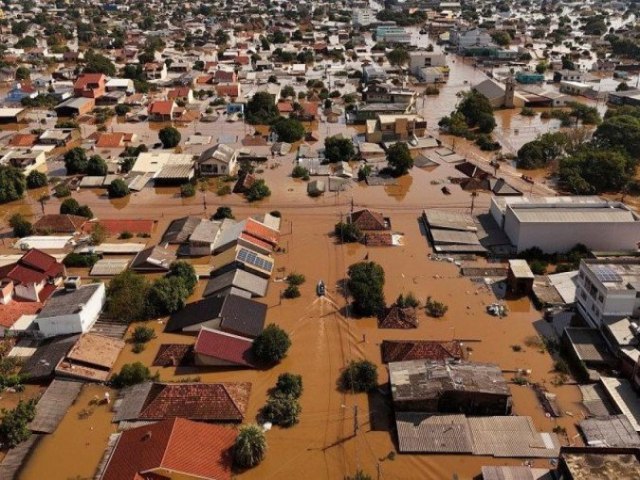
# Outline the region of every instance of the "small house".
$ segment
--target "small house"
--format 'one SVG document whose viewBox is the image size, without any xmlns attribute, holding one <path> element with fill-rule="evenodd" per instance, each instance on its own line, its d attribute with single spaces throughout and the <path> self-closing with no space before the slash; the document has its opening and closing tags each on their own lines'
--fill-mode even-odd
<svg viewBox="0 0 640 480">
<path fill-rule="evenodd" d="M 199 333 L 194 348 L 194 361 L 197 366 L 228 367 L 254 367 L 254 361 L 252 350 L 253 341 L 247 338 L 216 330 L 202 327 Z"/>
</svg>

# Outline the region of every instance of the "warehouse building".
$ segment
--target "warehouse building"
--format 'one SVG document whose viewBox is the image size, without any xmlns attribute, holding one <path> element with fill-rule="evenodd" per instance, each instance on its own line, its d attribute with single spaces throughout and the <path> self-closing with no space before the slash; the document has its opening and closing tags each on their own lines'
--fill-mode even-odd
<svg viewBox="0 0 640 480">
<path fill-rule="evenodd" d="M 591 250 L 607 252 L 617 252 L 636 251 L 640 240 L 640 217 L 623 203 L 604 200 L 596 196 L 578 196 L 574 197 L 493 197 L 490 209 L 493 218 L 504 231 L 518 253 L 536 246 L 546 253 L 566 252 L 580 242 Z"/>
</svg>

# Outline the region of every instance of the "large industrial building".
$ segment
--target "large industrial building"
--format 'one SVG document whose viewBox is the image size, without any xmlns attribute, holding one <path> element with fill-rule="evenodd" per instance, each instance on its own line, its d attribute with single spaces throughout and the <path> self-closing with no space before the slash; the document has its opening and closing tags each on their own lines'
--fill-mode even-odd
<svg viewBox="0 0 640 480">
<path fill-rule="evenodd" d="M 604 200 L 596 196 L 577 196 L 573 197 L 493 197 L 490 209 L 491 215 L 507 236 L 518 252 L 536 247 L 547 253 L 566 252 L 579 243 L 586 245 L 590 250 L 606 252 L 621 252 L 637 251 L 640 240 L 640 217 L 623 203 Z"/>
</svg>

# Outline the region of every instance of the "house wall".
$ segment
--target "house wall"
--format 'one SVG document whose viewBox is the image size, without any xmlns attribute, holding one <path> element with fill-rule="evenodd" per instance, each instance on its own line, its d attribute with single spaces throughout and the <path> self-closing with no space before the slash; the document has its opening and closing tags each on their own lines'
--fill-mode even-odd
<svg viewBox="0 0 640 480">
<path fill-rule="evenodd" d="M 200 366 L 216 366 L 233 367 L 237 367 L 238 365 L 234 363 L 223 360 L 209 356 L 198 353 L 196 353 L 194 359 L 195 365 Z"/>
<path fill-rule="evenodd" d="M 97 319 L 104 305 L 106 297 L 106 291 L 103 282 L 81 311 L 71 314 L 53 317 L 36 319 L 35 322 L 38 326 L 41 333 L 46 337 L 68 334 L 79 333 L 85 333 L 90 330 Z"/>
<path fill-rule="evenodd" d="M 504 230 L 511 242 L 516 247 L 518 252 L 534 247 L 538 247 L 546 253 L 564 252 L 569 250 L 578 243 L 584 243 L 590 250 L 603 251 L 635 251 L 640 237 L 640 222 L 611 223 L 605 224 L 599 222 L 567 223 L 529 222 L 523 223 L 519 221 L 511 210 L 507 209 L 505 213 Z"/>
<path fill-rule="evenodd" d="M 200 329 L 204 327 L 211 329 L 220 330 L 221 319 L 217 318 L 212 320 L 200 323 L 190 326 L 184 328 L 182 332 L 195 333 L 199 333 Z"/>
<path fill-rule="evenodd" d="M 28 284 L 20 284 L 15 286 L 15 295 L 23 299 L 33 301 L 39 301 L 38 295 L 43 287 L 43 283 L 32 283 Z"/>
</svg>

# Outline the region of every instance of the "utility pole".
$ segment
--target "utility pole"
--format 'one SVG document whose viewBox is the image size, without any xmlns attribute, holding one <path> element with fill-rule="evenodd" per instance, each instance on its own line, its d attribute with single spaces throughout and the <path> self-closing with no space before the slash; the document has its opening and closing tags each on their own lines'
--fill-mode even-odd
<svg viewBox="0 0 640 480">
<path fill-rule="evenodd" d="M 475 191 L 471 193 L 471 215 L 473 215 L 474 208 L 475 204 L 475 199 L 478 194 Z"/>
<path fill-rule="evenodd" d="M 356 437 L 359 429 L 358 420 L 358 406 L 356 405 L 354 405 L 354 431 L 353 436 Z"/>
</svg>

